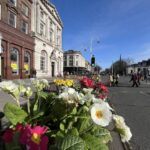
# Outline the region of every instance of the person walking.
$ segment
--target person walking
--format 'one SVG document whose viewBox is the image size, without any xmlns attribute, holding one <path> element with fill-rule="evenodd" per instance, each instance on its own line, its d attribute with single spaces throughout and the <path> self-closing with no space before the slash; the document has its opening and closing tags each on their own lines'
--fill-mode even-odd
<svg viewBox="0 0 150 150">
<path fill-rule="evenodd" d="M 138 71 L 137 76 L 137 82 L 140 86 L 140 81 L 142 76 L 140 72 L 141 71 Z"/>
<path fill-rule="evenodd" d="M 131 75 L 131 78 L 129 82 L 133 81 L 131 82 L 133 82 L 132 86 L 133 88 L 136 84 L 136 87 L 138 87 L 137 80 L 137 75 L 138 74 L 134 73 Z"/>
<path fill-rule="evenodd" d="M 110 87 L 113 86 L 113 75 L 111 74 L 109 74 L 109 85 Z"/>
<path fill-rule="evenodd" d="M 117 75 L 114 75 L 114 85 L 117 86 L 118 86 L 119 74 L 115 74 Z"/>
</svg>

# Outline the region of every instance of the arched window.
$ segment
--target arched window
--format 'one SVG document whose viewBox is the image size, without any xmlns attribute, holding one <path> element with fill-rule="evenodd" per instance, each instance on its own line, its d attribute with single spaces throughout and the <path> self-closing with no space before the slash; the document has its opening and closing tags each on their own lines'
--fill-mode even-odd
<svg viewBox="0 0 150 150">
<path fill-rule="evenodd" d="M 0 52 L 3 53 L 4 52 L 4 48 L 2 44 L 1 47 L 1 48 Z"/>
<path fill-rule="evenodd" d="M 25 51 L 24 58 L 24 64 L 25 74 L 28 74 L 26 75 L 30 74 L 30 62 L 31 58 L 30 57 L 30 53 L 27 51 Z"/>
<path fill-rule="evenodd" d="M 47 59 L 47 54 L 44 50 L 41 52 L 40 65 L 40 69 L 44 72 L 48 71 L 47 70 L 47 62 L 48 64 Z"/>
<path fill-rule="evenodd" d="M 12 74 L 17 75 L 19 74 L 19 52 L 17 48 L 12 48 L 10 51 L 10 56 L 11 64 Z"/>
</svg>

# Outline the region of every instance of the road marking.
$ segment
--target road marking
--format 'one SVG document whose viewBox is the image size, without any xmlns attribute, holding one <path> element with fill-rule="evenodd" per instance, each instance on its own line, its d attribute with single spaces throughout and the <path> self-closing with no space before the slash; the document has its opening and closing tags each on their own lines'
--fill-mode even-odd
<svg viewBox="0 0 150 150">
<path fill-rule="evenodd" d="M 150 95 L 145 93 L 146 92 L 140 91 L 139 93 L 146 96 L 150 96 Z"/>
<path fill-rule="evenodd" d="M 128 93 L 128 91 L 120 91 L 120 93 Z"/>
</svg>

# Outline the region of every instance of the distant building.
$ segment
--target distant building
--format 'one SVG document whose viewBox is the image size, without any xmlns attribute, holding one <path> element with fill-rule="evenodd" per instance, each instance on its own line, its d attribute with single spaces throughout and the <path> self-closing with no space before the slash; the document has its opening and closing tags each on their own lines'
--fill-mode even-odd
<svg viewBox="0 0 150 150">
<path fill-rule="evenodd" d="M 0 0 L 0 32 L 1 36 L 0 41 L 1 45 L 0 46 L 1 51 L 0 64 L 0 75 L 2 75 L 2 78 L 9 79 L 27 78 L 31 76 L 32 76 L 32 69 L 34 69 L 33 62 L 34 62 L 34 58 L 33 54 L 34 50 L 34 40 L 31 36 L 31 10 L 32 0 Z"/>
<path fill-rule="evenodd" d="M 85 63 L 85 67 L 87 72 L 91 72 L 91 68 L 92 69 L 91 65 L 87 60 Z"/>
<path fill-rule="evenodd" d="M 63 59 L 62 40 L 62 30 L 63 26 L 62 22 L 54 5 L 50 2 L 47 0 L 33 0 L 32 11 L 32 29 L 33 33 L 32 34 L 35 40 L 35 65 L 34 63 L 37 73 L 37 77 L 50 77 L 54 76 L 63 75 Z"/>
<path fill-rule="evenodd" d="M 130 65 L 126 68 L 127 74 L 131 74 L 132 70 L 134 72 L 138 72 L 139 71 L 144 74 L 149 75 L 150 75 L 150 59 L 146 60 L 144 60 L 135 64 Z"/>
<path fill-rule="evenodd" d="M 90 71 L 91 68 L 89 63 L 87 63 L 87 62 L 83 56 L 82 55 L 80 51 L 72 50 L 67 50 L 69 51 L 65 51 L 64 54 L 64 72 L 71 74 L 84 74 L 89 71 Z"/>
</svg>

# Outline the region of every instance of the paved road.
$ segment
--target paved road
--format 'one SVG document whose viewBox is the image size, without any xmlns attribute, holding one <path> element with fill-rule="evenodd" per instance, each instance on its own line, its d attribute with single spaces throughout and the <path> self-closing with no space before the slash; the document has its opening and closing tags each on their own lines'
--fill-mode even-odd
<svg viewBox="0 0 150 150">
<path fill-rule="evenodd" d="M 129 78 L 127 77 L 121 77 L 119 87 L 111 87 L 109 88 L 110 92 L 110 97 L 111 101 L 115 108 L 117 113 L 121 115 L 125 118 L 126 122 L 129 126 L 130 127 L 133 134 L 133 137 L 131 141 L 131 145 L 133 146 L 133 150 L 150 150 L 150 83 L 142 82 L 143 83 L 139 86 L 141 87 L 131 87 L 131 83 L 129 83 Z"/>
</svg>

